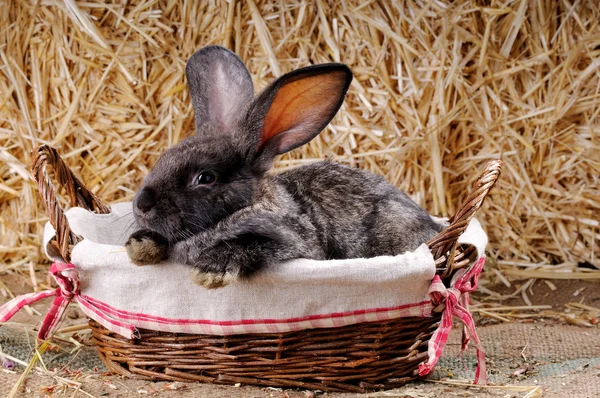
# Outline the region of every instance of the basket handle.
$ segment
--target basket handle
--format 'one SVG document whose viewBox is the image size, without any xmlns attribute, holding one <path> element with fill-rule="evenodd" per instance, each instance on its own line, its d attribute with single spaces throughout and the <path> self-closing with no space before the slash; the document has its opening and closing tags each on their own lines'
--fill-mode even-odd
<svg viewBox="0 0 600 398">
<path fill-rule="evenodd" d="M 47 145 L 42 145 L 33 152 L 31 165 L 32 177 L 36 184 L 41 196 L 51 224 L 57 232 L 56 240 L 52 243 L 66 262 L 70 260 L 71 248 L 83 239 L 71 231 L 68 221 L 57 198 L 57 193 L 53 182 L 49 175 L 49 167 L 53 170 L 55 178 L 60 186 L 64 187 L 69 198 L 71 206 L 77 206 L 103 214 L 110 213 L 110 208 L 106 205 L 78 179 L 60 157 L 55 149 Z"/>
<path fill-rule="evenodd" d="M 501 160 L 493 160 L 488 162 L 483 173 L 476 181 L 472 190 L 460 207 L 454 216 L 449 219 L 450 225 L 437 235 L 427 242 L 427 244 L 431 251 L 434 257 L 438 274 L 443 278 L 452 275 L 454 270 L 461 268 L 468 264 L 475 249 L 469 245 L 462 247 L 458 243 L 458 238 L 466 229 L 469 223 L 481 206 L 488 193 L 495 184 L 500 175 L 503 163 Z"/>
</svg>

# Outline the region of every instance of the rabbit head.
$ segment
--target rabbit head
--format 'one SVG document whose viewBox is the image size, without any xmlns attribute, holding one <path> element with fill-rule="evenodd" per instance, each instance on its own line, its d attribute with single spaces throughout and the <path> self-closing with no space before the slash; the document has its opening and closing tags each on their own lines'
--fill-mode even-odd
<svg viewBox="0 0 600 398">
<path fill-rule="evenodd" d="M 166 151 L 159 159 L 135 196 L 133 204 L 134 216 L 139 226 L 158 232 L 171 242 L 177 242 L 207 229 L 229 215 L 252 204 L 261 181 L 272 166 L 275 157 L 309 142 L 327 125 L 340 108 L 353 75 L 347 66 L 340 64 L 327 64 L 311 66 L 291 72 L 279 78 L 255 98 L 252 80 L 248 71 L 239 57 L 227 49 L 217 46 L 208 46 L 196 52 L 187 63 L 186 70 L 195 116 L 196 134 Z"/>
</svg>

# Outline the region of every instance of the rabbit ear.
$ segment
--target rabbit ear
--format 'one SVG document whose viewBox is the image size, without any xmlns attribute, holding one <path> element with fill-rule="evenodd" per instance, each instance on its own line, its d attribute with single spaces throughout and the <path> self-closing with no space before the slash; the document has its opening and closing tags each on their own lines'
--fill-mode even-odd
<svg viewBox="0 0 600 398">
<path fill-rule="evenodd" d="M 220 46 L 207 46 L 193 54 L 186 66 L 186 73 L 194 110 L 197 133 L 202 125 L 208 124 L 216 127 L 219 131 L 228 132 L 232 130 L 245 108 L 252 100 L 254 96 L 254 89 L 250 74 L 240 58 L 232 52 Z"/>
<path fill-rule="evenodd" d="M 346 65 L 340 64 L 324 64 L 304 68 L 288 73 L 277 80 L 257 97 L 249 111 L 247 122 L 251 125 L 260 125 L 259 157 L 270 157 L 287 152 L 308 142 L 320 133 L 336 114 L 342 104 L 352 78 L 352 73 Z"/>
</svg>

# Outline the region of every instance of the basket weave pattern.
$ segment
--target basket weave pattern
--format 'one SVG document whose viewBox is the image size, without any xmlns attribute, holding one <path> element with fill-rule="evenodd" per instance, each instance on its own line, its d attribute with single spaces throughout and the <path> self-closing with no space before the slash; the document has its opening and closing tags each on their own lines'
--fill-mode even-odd
<svg viewBox="0 0 600 398">
<path fill-rule="evenodd" d="M 109 371 L 131 377 L 178 381 L 198 381 L 225 384 L 239 383 L 278 387 L 297 387 L 330 391 L 348 391 L 357 392 L 398 387 L 418 377 L 417 366 L 427 360 L 427 344 L 440 319 L 440 313 L 434 312 L 430 318 L 410 317 L 387 321 L 369 322 L 333 328 L 311 329 L 287 333 L 222 336 L 172 333 L 141 330 L 139 338 L 129 340 L 111 332 L 92 320 L 90 325 L 98 352 Z M 56 180 L 64 187 L 72 205 L 82 207 L 100 213 L 107 213 L 111 210 L 78 180 L 53 148 L 42 145 L 33 155 L 32 172 L 52 223 L 57 232 L 53 245 L 65 261 L 69 261 L 72 248 L 82 239 L 72 232 L 56 196 L 56 191 L 49 173 L 52 168 Z M 438 274 L 447 285 L 457 269 L 473 266 L 476 259 L 476 250 L 471 246 L 458 244 L 457 239 L 464 231 L 499 176 L 502 165 L 502 161 L 490 161 L 463 204 L 450 220 L 450 225 L 427 243 L 434 257 Z"/>
</svg>

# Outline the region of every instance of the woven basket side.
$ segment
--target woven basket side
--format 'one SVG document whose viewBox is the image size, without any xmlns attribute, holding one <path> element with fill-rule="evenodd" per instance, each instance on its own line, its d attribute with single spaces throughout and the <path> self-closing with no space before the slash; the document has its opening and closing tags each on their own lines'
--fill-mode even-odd
<svg viewBox="0 0 600 398">
<path fill-rule="evenodd" d="M 438 325 L 440 314 L 435 314 L 430 318 L 411 317 L 387 321 L 364 323 L 333 328 L 313 329 L 277 334 L 252 334 L 225 336 L 177 334 L 141 330 L 140 338 L 133 341 L 125 339 L 109 331 L 94 321 L 90 322 L 94 338 L 101 356 L 110 370 L 116 373 L 155 380 L 196 381 L 224 384 L 240 383 L 263 386 L 307 388 L 316 390 L 362 392 L 398 387 L 419 377 L 416 370 L 419 364 L 426 360 L 428 341 Z"/>
</svg>

